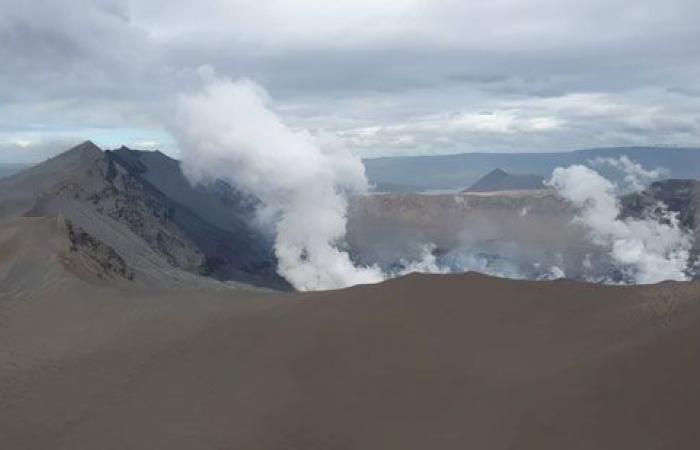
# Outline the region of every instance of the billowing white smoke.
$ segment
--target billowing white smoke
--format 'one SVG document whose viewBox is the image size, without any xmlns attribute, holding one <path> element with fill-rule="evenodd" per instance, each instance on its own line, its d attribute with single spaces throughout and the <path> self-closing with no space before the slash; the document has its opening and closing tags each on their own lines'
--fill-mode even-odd
<svg viewBox="0 0 700 450">
<path fill-rule="evenodd" d="M 276 233 L 275 248 L 279 273 L 298 290 L 319 290 L 346 287 L 354 284 L 379 282 L 385 277 L 376 267 L 355 267 L 347 252 L 338 248 L 346 233 L 347 194 L 364 192 L 368 187 L 362 162 L 339 143 L 328 136 L 314 135 L 304 130 L 297 131 L 286 127 L 268 106 L 270 99 L 263 88 L 249 80 L 234 81 L 217 77 L 210 72 L 204 73 L 205 83 L 202 91 L 194 95 L 184 95 L 179 98 L 176 117 L 172 130 L 180 147 L 184 173 L 195 183 L 219 178 L 230 181 L 239 188 L 259 198 L 265 205 L 266 217 L 273 221 Z"/>
<path fill-rule="evenodd" d="M 421 273 L 449 273 L 451 272 L 450 268 L 439 264 L 438 259 L 435 255 L 436 246 L 431 243 L 423 246 L 421 252 L 420 259 L 413 261 L 403 259 L 399 262 L 401 269 L 397 271 L 396 276 L 401 276 L 416 272 Z"/>
<path fill-rule="evenodd" d="M 321 290 L 382 281 L 386 276 L 377 266 L 357 267 L 342 247 L 346 232 L 347 195 L 365 193 L 367 185 L 363 164 L 338 141 L 326 135 L 291 129 L 284 125 L 268 106 L 270 100 L 263 88 L 248 80 L 232 81 L 205 73 L 205 85 L 199 94 L 180 96 L 172 132 L 178 141 L 185 174 L 194 182 L 205 182 L 220 178 L 259 198 L 265 206 L 260 215 L 273 225 L 279 273 L 299 290 Z M 584 165 L 555 169 L 549 184 L 579 209 L 576 221 L 587 228 L 593 243 L 603 249 L 614 266 L 619 267 L 626 282 L 650 283 L 668 279 L 684 280 L 690 256 L 691 238 L 679 225 L 677 217 L 663 208 L 656 208 L 656 216 L 621 219 L 616 186 L 595 171 Z M 414 271 L 440 273 L 471 270 L 515 278 L 529 276 L 507 258 L 494 258 L 464 249 L 453 249 L 438 256 L 434 245 L 426 245 L 417 261 L 398 260 L 398 269 L 386 269 L 390 275 L 401 275 Z M 660 175 L 660 171 L 647 171 L 627 158 L 617 160 L 601 160 L 596 163 L 612 166 L 626 173 L 625 183 L 635 189 Z M 558 264 L 546 266 L 535 265 L 535 278 L 558 278 L 566 275 Z"/>
<path fill-rule="evenodd" d="M 657 168 L 649 170 L 644 169 L 642 165 L 632 160 L 625 154 L 618 158 L 610 158 L 598 157 L 588 162 L 594 166 L 600 166 L 607 165 L 624 173 L 624 181 L 626 185 L 626 190 L 633 191 L 638 191 L 643 189 L 650 183 L 663 177 L 668 175 L 668 171 L 662 168 Z"/>
<path fill-rule="evenodd" d="M 560 195 L 579 209 L 576 221 L 583 225 L 589 232 L 594 244 L 605 248 L 614 264 L 621 269 L 627 281 L 638 283 L 651 283 L 667 280 L 688 280 L 687 270 L 692 242 L 691 236 L 681 228 L 676 215 L 669 212 L 661 205 L 660 212 L 642 219 L 632 218 L 620 218 L 620 204 L 616 195 L 616 186 L 593 169 L 580 165 L 575 165 L 565 168 L 557 168 L 548 182 Z M 628 168 L 627 172 L 630 177 L 629 183 L 640 183 L 634 176 L 636 167 Z"/>
<path fill-rule="evenodd" d="M 463 273 L 471 271 L 498 277 L 514 279 L 523 279 L 532 278 L 540 280 L 553 280 L 567 277 L 566 273 L 557 265 L 546 266 L 540 263 L 532 264 L 532 273 L 525 273 L 517 262 L 513 261 L 508 254 L 492 255 L 493 259 L 479 254 L 468 248 L 455 248 L 438 257 L 436 254 L 437 246 L 431 243 L 422 246 L 421 253 L 418 259 L 401 259 L 398 263 L 398 269 L 388 271 L 390 276 L 400 276 L 415 272 L 436 274 Z"/>
</svg>

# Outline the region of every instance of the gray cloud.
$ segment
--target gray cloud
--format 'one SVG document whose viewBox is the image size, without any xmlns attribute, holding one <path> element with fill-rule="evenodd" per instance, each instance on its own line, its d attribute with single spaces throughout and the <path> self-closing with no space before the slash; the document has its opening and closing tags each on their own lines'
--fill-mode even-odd
<svg viewBox="0 0 700 450">
<path fill-rule="evenodd" d="M 488 151 L 558 150 L 607 145 L 658 144 L 698 145 L 700 141 L 700 27 L 700 4 L 694 0 L 653 1 L 649 0 L 542 0 L 516 1 L 398 0 L 382 5 L 367 0 L 299 1 L 205 0 L 196 3 L 183 0 L 103 0 L 45 1 L 0 0 L 0 142 L 47 142 L 78 136 L 109 142 L 149 140 L 169 145 L 163 124 L 168 121 L 174 95 L 197 85 L 196 68 L 207 63 L 227 77 L 251 77 L 266 86 L 275 99 L 277 112 L 292 126 L 329 129 L 344 137 L 351 147 L 363 155 Z"/>
</svg>

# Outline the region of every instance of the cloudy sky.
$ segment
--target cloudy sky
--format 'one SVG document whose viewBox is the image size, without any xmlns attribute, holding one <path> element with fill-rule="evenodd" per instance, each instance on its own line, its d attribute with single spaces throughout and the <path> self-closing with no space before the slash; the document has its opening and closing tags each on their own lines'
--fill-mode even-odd
<svg viewBox="0 0 700 450">
<path fill-rule="evenodd" d="M 224 77 L 253 79 L 265 87 L 274 100 L 274 108 L 289 126 L 334 131 L 360 156 L 429 154 L 477 151 L 552 151 L 601 146 L 642 145 L 700 146 L 700 6 L 697 0 L 409 0 L 250 0 L 0 0 L 0 162 L 38 160 L 76 141 L 88 138 L 107 148 L 123 144 L 143 148 L 160 148 L 176 156 L 178 151 L 167 130 L 176 96 L 199 88 L 198 68 L 208 64 Z"/>
</svg>

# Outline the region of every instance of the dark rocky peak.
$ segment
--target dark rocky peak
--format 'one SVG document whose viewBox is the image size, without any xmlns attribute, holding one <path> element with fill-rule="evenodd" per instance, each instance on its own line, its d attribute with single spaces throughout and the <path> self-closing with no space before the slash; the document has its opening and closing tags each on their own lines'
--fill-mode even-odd
<svg viewBox="0 0 700 450">
<path fill-rule="evenodd" d="M 116 150 L 109 150 L 106 152 L 112 160 L 118 163 L 133 173 L 140 174 L 147 172 L 148 168 L 140 159 L 139 153 L 131 150 L 123 146 Z"/>
<path fill-rule="evenodd" d="M 59 186 L 67 183 L 90 184 L 100 177 L 105 165 L 105 153 L 91 141 L 87 141 L 45 161 L 24 170 L 4 179 L 0 180 L 0 195 L 0 201 L 4 198 L 5 208 L 18 211 L 25 207 L 27 202 L 31 203 L 36 195 L 54 190 Z M 6 205 L 12 205 L 11 209 Z"/>
<path fill-rule="evenodd" d="M 196 274 L 206 274 L 219 279 L 241 281 L 268 286 L 288 287 L 276 273 L 271 238 L 258 230 L 253 223 L 255 206 L 226 182 L 217 182 L 208 186 L 194 185 L 184 176 L 179 162 L 159 152 L 133 150 L 125 147 L 104 152 L 91 142 L 87 141 L 53 158 L 9 178 L 0 180 L 0 219 L 26 216 L 39 217 L 61 215 L 72 221 L 75 226 L 113 250 L 136 272 L 136 278 L 157 277 L 154 273 L 171 273 L 172 268 Z"/>
<path fill-rule="evenodd" d="M 58 156 L 68 157 L 71 155 L 75 155 L 79 157 L 85 157 L 83 156 L 94 157 L 100 155 L 103 153 L 102 149 L 95 144 L 91 140 L 87 140 Z"/>
<path fill-rule="evenodd" d="M 660 197 L 672 199 L 675 198 L 685 198 L 690 199 L 697 195 L 698 190 L 700 187 L 700 181 L 688 179 L 669 179 L 667 180 L 657 181 L 651 184 L 647 190 L 647 192 Z"/>
<path fill-rule="evenodd" d="M 638 217 L 653 209 L 658 207 L 659 202 L 663 203 L 669 211 L 676 212 L 682 224 L 690 229 L 697 230 L 700 220 L 700 181 L 687 179 L 669 179 L 652 183 L 646 190 L 630 194 L 621 198 L 624 216 Z"/>
<path fill-rule="evenodd" d="M 179 228 L 204 254 L 206 261 L 205 273 L 223 279 L 243 279 L 250 282 L 267 284 L 271 281 L 278 285 L 284 285 L 275 273 L 270 237 L 259 231 L 254 223 L 257 200 L 238 191 L 229 183 L 219 179 L 205 185 L 193 183 L 183 173 L 180 162 L 160 152 L 136 150 L 124 147 L 108 152 L 113 163 L 124 170 L 151 194 L 167 205 L 168 220 Z"/>
<path fill-rule="evenodd" d="M 63 173 L 67 171 L 84 168 L 90 165 L 104 157 L 104 153 L 100 148 L 90 141 L 86 141 L 78 145 L 43 162 L 29 168 L 15 175 L 15 177 L 20 177 L 24 174 L 29 173 L 42 173 L 47 174 L 59 171 Z"/>
<path fill-rule="evenodd" d="M 543 177 L 538 175 L 516 174 L 511 174 L 506 172 L 499 168 L 489 172 L 466 190 L 464 192 L 488 192 L 499 191 L 543 189 Z"/>
<path fill-rule="evenodd" d="M 500 178 L 507 177 L 509 174 L 499 168 L 497 168 L 487 174 L 484 178 Z"/>
</svg>

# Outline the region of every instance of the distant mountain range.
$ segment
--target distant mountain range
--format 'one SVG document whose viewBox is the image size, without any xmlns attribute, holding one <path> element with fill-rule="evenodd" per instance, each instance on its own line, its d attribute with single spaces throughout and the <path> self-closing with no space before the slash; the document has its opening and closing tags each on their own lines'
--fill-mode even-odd
<svg viewBox="0 0 700 450">
<path fill-rule="evenodd" d="M 368 178 L 378 192 L 417 192 L 435 189 L 456 189 L 463 190 L 474 183 L 485 174 L 497 168 L 509 173 L 538 175 L 547 178 L 556 167 L 587 163 L 597 158 L 617 158 L 626 155 L 647 169 L 662 167 L 668 170 L 668 176 L 673 178 L 700 179 L 700 148 L 623 147 L 625 148 L 604 148 L 555 153 L 470 153 L 451 155 L 374 158 L 364 160 Z M 621 175 L 612 169 L 599 168 L 604 175 L 614 178 Z"/>
<path fill-rule="evenodd" d="M 520 174 L 514 174 L 508 173 L 500 169 L 494 169 L 465 190 L 465 192 L 487 192 L 504 191 L 525 190 L 544 189 L 544 177 L 538 175 Z"/>
<path fill-rule="evenodd" d="M 662 167 L 668 170 L 668 177 L 683 179 L 700 179 L 700 148 L 629 147 L 603 148 L 551 153 L 470 153 L 446 155 L 393 157 L 368 158 L 363 160 L 370 183 L 374 186 L 374 190 L 384 192 L 418 192 L 427 190 L 444 189 L 464 190 L 470 187 L 486 174 L 498 168 L 508 174 L 527 174 L 547 178 L 556 167 L 577 164 L 585 164 L 596 158 L 617 158 L 626 155 L 647 169 Z M 28 164 L 0 164 L 0 178 L 11 175 L 29 167 Z M 620 175 L 613 170 L 597 167 L 606 176 L 614 178 Z"/>
</svg>

